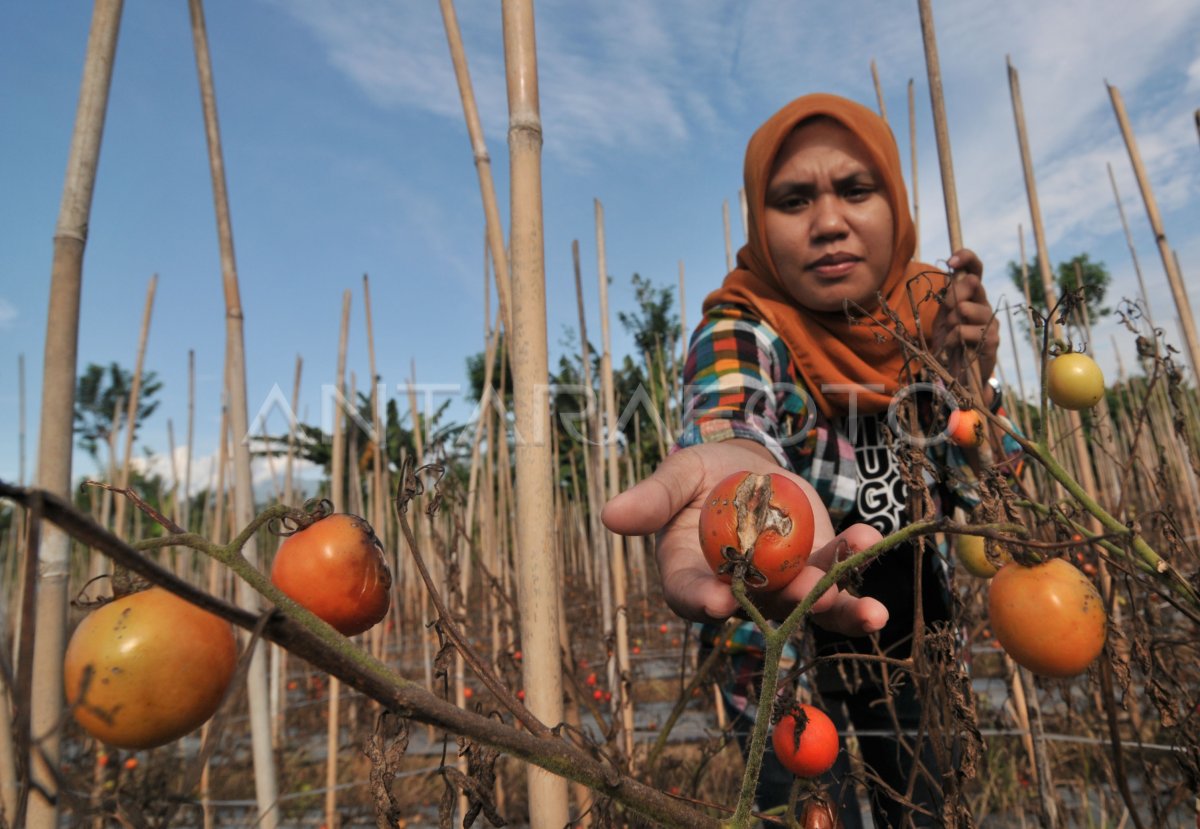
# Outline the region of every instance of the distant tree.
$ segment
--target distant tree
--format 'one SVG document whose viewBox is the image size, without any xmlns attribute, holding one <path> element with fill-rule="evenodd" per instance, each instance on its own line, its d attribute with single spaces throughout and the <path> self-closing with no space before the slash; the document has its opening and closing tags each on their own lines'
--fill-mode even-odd
<svg viewBox="0 0 1200 829">
<path fill-rule="evenodd" d="M 631 276 L 638 308 L 633 312 L 618 312 L 618 319 L 628 333 L 632 334 L 639 353 L 653 356 L 661 349 L 662 353 L 670 354 L 679 336 L 679 318 L 673 307 L 675 303 L 673 287 L 657 287 L 637 273 Z"/>
<path fill-rule="evenodd" d="M 1112 277 L 1104 263 L 1091 261 L 1089 255 L 1085 252 L 1059 264 L 1054 272 L 1056 294 L 1061 297 L 1063 293 L 1077 291 L 1082 283 L 1085 291 L 1086 305 L 1090 322 L 1094 325 L 1098 319 L 1111 314 L 1111 308 L 1102 305 Z M 1048 311 L 1044 287 L 1040 277 L 1039 262 L 1036 255 L 1028 268 L 1029 293 L 1032 305 L 1043 313 Z M 1010 261 L 1008 267 L 1010 279 L 1017 288 L 1023 291 L 1021 268 L 1018 263 Z"/>
<path fill-rule="evenodd" d="M 99 447 L 109 445 L 111 435 L 125 414 L 133 380 L 131 372 L 113 362 L 107 367 L 90 363 L 78 379 L 75 398 L 74 429 L 79 436 L 78 445 L 90 454 L 100 466 Z M 134 436 L 139 427 L 156 409 L 159 403 L 154 397 L 162 386 L 154 372 L 146 372 L 142 378 L 134 425 Z M 113 416 L 119 402 L 120 412 Z"/>
</svg>

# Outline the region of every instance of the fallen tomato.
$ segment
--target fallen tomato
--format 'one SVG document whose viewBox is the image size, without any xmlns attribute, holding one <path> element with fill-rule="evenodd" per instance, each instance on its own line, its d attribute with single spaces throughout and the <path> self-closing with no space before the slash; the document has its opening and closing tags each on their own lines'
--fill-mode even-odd
<svg viewBox="0 0 1200 829">
<path fill-rule="evenodd" d="M 803 489 L 783 474 L 739 472 L 729 476 L 716 485 L 705 500 L 699 520 L 699 532 L 701 548 L 709 565 L 722 580 L 729 582 L 739 561 L 748 562 L 745 579 L 748 588 L 764 591 L 774 591 L 783 588 L 797 576 L 807 561 L 812 549 L 814 533 L 814 515 L 808 498 Z"/>
<path fill-rule="evenodd" d="M 238 655 L 231 624 L 158 587 L 119 598 L 89 613 L 73 631 L 63 662 L 65 697 L 77 722 L 91 735 L 105 744 L 128 749 L 144 749 L 166 744 L 198 728 L 215 713 L 234 674 Z"/>
<path fill-rule="evenodd" d="M 272 582 L 284 593 L 347 637 L 366 631 L 384 618 L 390 606 L 391 573 L 384 558 L 382 545 L 369 524 L 358 516 L 341 513 L 322 518 L 286 538 L 276 554 L 271 573 Z"/>
</svg>

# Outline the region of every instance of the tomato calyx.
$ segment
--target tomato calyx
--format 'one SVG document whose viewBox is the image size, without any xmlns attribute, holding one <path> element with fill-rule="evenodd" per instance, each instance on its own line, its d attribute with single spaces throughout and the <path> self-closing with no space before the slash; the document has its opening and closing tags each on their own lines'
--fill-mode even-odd
<svg viewBox="0 0 1200 829">
<path fill-rule="evenodd" d="M 793 733 L 794 737 L 794 744 L 799 745 L 802 736 L 808 726 L 809 720 L 808 713 L 802 705 L 794 700 L 784 705 L 782 710 L 775 711 L 777 722 L 783 720 L 786 716 L 791 716 L 794 721 Z"/>
<path fill-rule="evenodd" d="M 335 513 L 333 502 L 326 498 L 315 498 L 306 500 L 300 509 L 290 508 L 287 514 L 281 518 L 271 520 L 268 525 L 268 531 L 277 536 L 283 538 L 289 537 L 308 528 L 317 522 Z"/>
<path fill-rule="evenodd" d="M 721 548 L 723 562 L 716 570 L 718 575 L 742 576 L 747 587 L 754 589 L 765 588 L 768 583 L 768 576 L 754 564 L 755 547 L 760 536 L 765 532 L 772 531 L 781 537 L 787 537 L 792 532 L 793 520 L 788 514 L 772 503 L 773 489 L 771 476 L 750 473 L 737 487 L 732 503 L 736 513 L 736 531 L 738 547 L 727 545 Z"/>
</svg>

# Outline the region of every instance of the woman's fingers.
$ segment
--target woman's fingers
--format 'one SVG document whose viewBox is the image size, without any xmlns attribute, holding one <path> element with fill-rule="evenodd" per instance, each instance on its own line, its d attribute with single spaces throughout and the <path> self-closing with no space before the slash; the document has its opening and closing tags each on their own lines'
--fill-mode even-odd
<svg viewBox="0 0 1200 829">
<path fill-rule="evenodd" d="M 703 482 L 703 472 L 696 455 L 685 450 L 668 456 L 650 476 L 614 497 L 602 509 L 601 520 L 611 531 L 625 535 L 649 535 L 659 531 L 700 494 L 697 489 Z"/>
</svg>

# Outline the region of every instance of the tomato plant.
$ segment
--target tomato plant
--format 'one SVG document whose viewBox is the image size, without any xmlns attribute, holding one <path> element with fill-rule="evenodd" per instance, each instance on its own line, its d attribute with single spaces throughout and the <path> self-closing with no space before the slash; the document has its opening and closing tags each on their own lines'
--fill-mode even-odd
<svg viewBox="0 0 1200 829">
<path fill-rule="evenodd" d="M 952 442 L 956 445 L 963 448 L 970 448 L 980 446 L 984 441 L 983 418 L 975 409 L 955 409 L 950 412 L 947 423 L 947 432 Z"/>
<path fill-rule="evenodd" d="M 963 569 L 972 575 L 986 579 L 991 578 L 998 572 L 999 567 L 987 558 L 986 551 L 986 543 L 984 537 L 964 534 L 956 536 L 954 546 L 956 557 Z M 1001 551 L 1000 558 L 1001 565 L 1011 561 L 1011 557 L 1005 551 Z"/>
<path fill-rule="evenodd" d="M 833 722 L 823 711 L 809 704 L 797 704 L 775 725 L 772 735 L 772 743 L 776 756 L 784 767 L 799 777 L 816 777 L 831 768 L 839 752 L 839 738 Z"/>
<path fill-rule="evenodd" d="M 322 518 L 286 538 L 276 553 L 271 574 L 272 581 L 281 591 L 347 637 L 367 630 L 383 619 L 390 606 L 391 573 L 384 558 L 382 545 L 369 524 L 357 515 L 340 513 Z"/>
<path fill-rule="evenodd" d="M 1079 410 L 1092 407 L 1103 397 L 1105 389 L 1103 373 L 1095 361 L 1087 355 L 1075 351 L 1057 356 L 1051 361 L 1047 370 L 1047 392 L 1050 398 L 1055 404 L 1068 409 Z"/>
<path fill-rule="evenodd" d="M 812 508 L 803 489 L 784 475 L 773 473 L 762 475 L 739 471 L 727 477 L 715 486 L 704 502 L 699 521 L 700 544 L 706 559 L 718 576 L 729 583 L 738 558 L 744 558 L 750 564 L 745 577 L 746 585 L 755 590 L 774 591 L 783 588 L 800 572 L 810 555 L 814 536 L 814 518 Z"/>
<path fill-rule="evenodd" d="M 1074 566 L 1062 559 L 1056 558 L 1031 566 L 1013 562 L 1006 565 L 992 578 L 989 589 L 989 620 L 997 640 L 1014 661 L 1037 674 L 1050 677 L 1070 677 L 1082 673 L 1101 652 L 1106 638 L 1106 612 L 1101 597 L 1092 582 Z"/>
<path fill-rule="evenodd" d="M 115 600 L 90 613 L 77 626 L 68 644 L 64 664 L 65 696 L 76 720 L 90 735 L 107 744 L 126 749 L 145 749 L 171 742 L 199 727 L 215 713 L 233 676 L 238 656 L 231 624 L 161 588 L 152 588 Z"/>
</svg>

